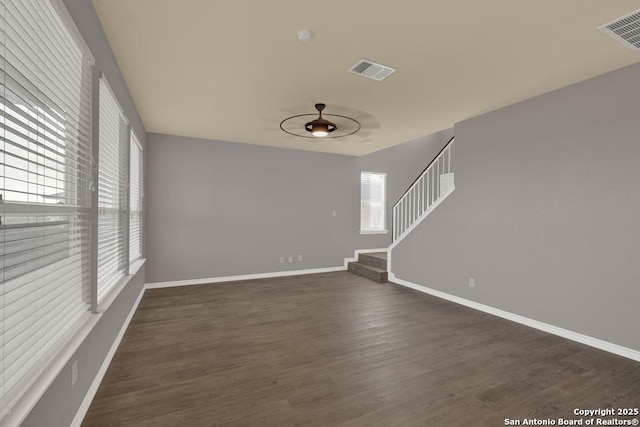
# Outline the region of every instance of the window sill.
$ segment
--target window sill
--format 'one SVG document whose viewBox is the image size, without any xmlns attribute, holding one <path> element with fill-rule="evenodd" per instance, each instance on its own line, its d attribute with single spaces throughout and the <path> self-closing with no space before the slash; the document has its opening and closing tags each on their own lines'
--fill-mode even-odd
<svg viewBox="0 0 640 427">
<path fill-rule="evenodd" d="M 130 264 L 129 270 L 129 274 L 122 277 L 104 296 L 102 300 L 98 302 L 97 314 L 107 311 L 110 306 L 130 281 L 138 272 L 146 262 L 146 258 L 141 258 Z"/>
<path fill-rule="evenodd" d="M 388 230 L 360 230 L 360 234 L 366 235 L 367 234 L 387 234 L 388 232 Z"/>
</svg>

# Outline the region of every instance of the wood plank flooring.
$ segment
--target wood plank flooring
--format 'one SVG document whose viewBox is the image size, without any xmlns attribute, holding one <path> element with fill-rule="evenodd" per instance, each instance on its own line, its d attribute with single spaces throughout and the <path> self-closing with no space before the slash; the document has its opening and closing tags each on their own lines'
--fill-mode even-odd
<svg viewBox="0 0 640 427">
<path fill-rule="evenodd" d="M 82 426 L 501 426 L 507 419 L 581 419 L 573 414 L 574 408 L 640 408 L 640 363 L 600 351 L 390 283 L 380 284 L 346 272 L 333 273 L 151 290 L 146 292 L 88 412 Z"/>
</svg>

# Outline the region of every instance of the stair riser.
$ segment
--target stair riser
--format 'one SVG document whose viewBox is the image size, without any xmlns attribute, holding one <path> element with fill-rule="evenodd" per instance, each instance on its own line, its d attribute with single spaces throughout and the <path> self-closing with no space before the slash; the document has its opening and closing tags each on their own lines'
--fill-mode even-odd
<svg viewBox="0 0 640 427">
<path fill-rule="evenodd" d="M 386 269 L 387 267 L 387 261 L 378 257 L 367 255 L 366 253 L 362 253 L 358 255 L 358 261 L 361 263 L 370 265 L 374 267 L 382 269 Z"/>
<path fill-rule="evenodd" d="M 359 265 L 355 263 L 349 263 L 348 268 L 349 271 L 355 274 L 362 276 L 380 283 L 384 283 L 388 281 L 388 274 L 386 271 L 382 272 L 367 269 L 366 266 Z"/>
</svg>

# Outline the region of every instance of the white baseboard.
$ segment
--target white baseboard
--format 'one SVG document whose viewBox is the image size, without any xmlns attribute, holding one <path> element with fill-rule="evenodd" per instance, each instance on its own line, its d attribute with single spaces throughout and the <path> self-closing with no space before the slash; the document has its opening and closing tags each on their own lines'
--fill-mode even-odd
<svg viewBox="0 0 640 427">
<path fill-rule="evenodd" d="M 354 251 L 354 257 L 350 258 L 344 258 L 344 269 L 348 268 L 348 263 L 357 261 L 358 257 L 359 254 L 364 253 L 366 253 L 387 252 L 387 248 L 378 248 L 374 249 L 359 249 Z"/>
<path fill-rule="evenodd" d="M 132 319 L 143 296 L 145 290 L 143 287 L 122 326 L 93 381 L 74 418 L 69 427 L 80 427 L 85 416 L 100 385 L 125 333 L 128 326 Z"/>
<path fill-rule="evenodd" d="M 389 281 L 428 294 L 493 315 L 540 330 L 555 335 L 574 341 L 640 362 L 640 351 L 635 350 L 602 340 L 535 320 L 502 310 L 479 303 L 452 295 L 404 280 L 397 278 L 393 273 L 389 273 Z"/>
<path fill-rule="evenodd" d="M 326 268 L 321 268 L 301 270 L 285 271 L 232 276 L 228 276 L 209 278 L 161 282 L 145 283 L 145 289 L 153 289 L 171 287 L 196 285 L 247 280 L 281 277 L 333 272 L 346 270 L 346 267 L 328 267 Z"/>
</svg>

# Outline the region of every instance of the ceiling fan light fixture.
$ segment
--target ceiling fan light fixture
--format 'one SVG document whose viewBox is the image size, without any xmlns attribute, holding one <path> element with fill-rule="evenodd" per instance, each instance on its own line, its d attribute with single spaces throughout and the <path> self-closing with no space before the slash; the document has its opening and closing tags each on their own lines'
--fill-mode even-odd
<svg viewBox="0 0 640 427">
<path fill-rule="evenodd" d="M 309 132 L 315 137 L 325 137 L 337 129 L 337 126 L 333 123 L 327 120 L 323 119 L 322 112 L 326 105 L 321 103 L 319 103 L 314 105 L 319 114 L 318 118 L 309 122 L 305 124 L 305 129 Z"/>
<path fill-rule="evenodd" d="M 329 133 L 328 131 L 319 129 L 316 129 L 311 132 L 314 137 L 324 137 L 328 135 Z"/>
<path fill-rule="evenodd" d="M 331 122 L 320 118 L 310 122 L 305 125 L 305 129 L 309 132 L 315 137 L 326 137 L 330 133 L 336 130 L 337 126 Z"/>
<path fill-rule="evenodd" d="M 284 119 L 280 123 L 280 129 L 284 132 L 295 137 L 315 139 L 318 138 L 326 139 L 341 138 L 354 134 L 360 130 L 361 126 L 359 122 L 351 117 L 335 114 L 325 114 L 338 122 L 337 124 L 324 118 L 322 113 L 326 106 L 322 103 L 315 104 L 318 115 L 308 113 L 295 115 Z M 310 118 L 312 120 L 307 122 Z"/>
</svg>

